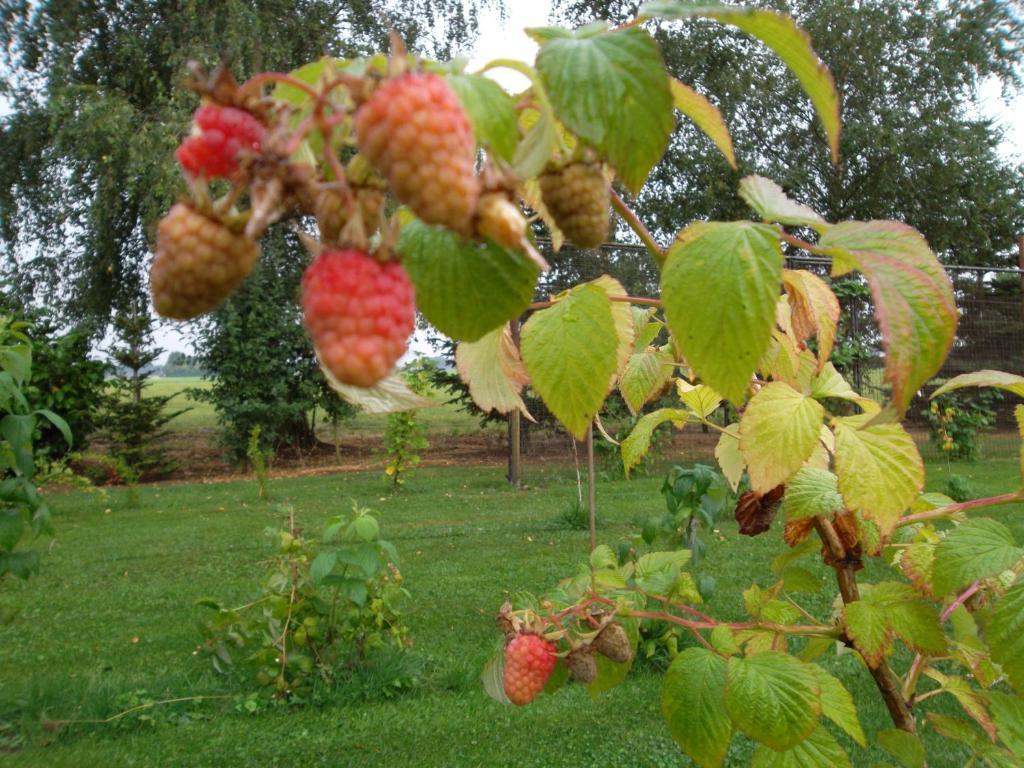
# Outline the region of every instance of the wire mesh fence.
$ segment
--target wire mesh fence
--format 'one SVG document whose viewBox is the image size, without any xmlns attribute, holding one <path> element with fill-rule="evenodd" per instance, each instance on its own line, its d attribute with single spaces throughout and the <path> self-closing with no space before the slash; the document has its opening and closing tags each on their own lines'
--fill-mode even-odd
<svg viewBox="0 0 1024 768">
<path fill-rule="evenodd" d="M 945 268 L 952 282 L 960 319 L 955 343 L 941 371 L 914 397 L 904 421 L 927 459 L 982 459 L 1018 455 L 1020 441 L 1013 413 L 1016 399 L 993 390 L 963 390 L 942 399 L 934 409 L 929 397 L 936 387 L 957 374 L 991 368 L 1024 376 L 1024 272 L 1013 267 L 949 266 Z M 833 361 L 859 392 L 882 402 L 890 396 L 884 377 L 885 356 L 870 291 L 863 277 L 852 275 L 833 280 L 829 278 L 830 260 L 816 257 L 788 257 L 786 268 L 808 270 L 830 281 L 840 301 L 842 313 Z M 554 293 L 580 281 L 608 274 L 620 280 L 631 295 L 651 296 L 657 293 L 658 271 L 642 245 L 604 245 L 597 260 L 594 251 L 582 251 L 567 247 L 553 255 L 548 244 L 541 244 L 553 267 L 540 288 L 545 293 Z M 662 447 L 676 460 L 713 461 L 714 436 L 687 429 Z"/>
</svg>

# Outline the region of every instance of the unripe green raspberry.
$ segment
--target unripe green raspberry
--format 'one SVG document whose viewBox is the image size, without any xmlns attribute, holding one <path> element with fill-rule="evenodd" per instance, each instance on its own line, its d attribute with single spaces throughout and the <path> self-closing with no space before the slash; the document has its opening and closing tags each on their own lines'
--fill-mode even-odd
<svg viewBox="0 0 1024 768">
<path fill-rule="evenodd" d="M 609 233 L 610 215 L 610 185 L 599 163 L 572 163 L 560 169 L 552 169 L 541 175 L 539 179 L 543 202 L 566 238 L 578 246 L 586 248 L 597 247 L 606 241 Z"/>
</svg>

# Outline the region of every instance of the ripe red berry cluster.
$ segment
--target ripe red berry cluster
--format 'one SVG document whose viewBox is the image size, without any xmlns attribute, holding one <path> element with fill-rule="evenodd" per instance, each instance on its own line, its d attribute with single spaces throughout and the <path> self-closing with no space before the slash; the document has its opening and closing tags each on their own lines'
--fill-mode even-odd
<svg viewBox="0 0 1024 768">
<path fill-rule="evenodd" d="M 194 119 L 198 132 L 186 138 L 176 152 L 176 156 L 183 169 L 193 177 L 213 178 L 229 178 L 237 172 L 239 152 L 243 150 L 259 152 L 266 130 L 262 123 L 248 112 L 233 107 L 205 104 L 196 111 Z"/>
<path fill-rule="evenodd" d="M 403 267 L 397 261 L 381 262 L 358 250 L 325 251 L 315 259 L 303 276 L 302 299 L 305 323 L 324 366 L 341 382 L 360 387 L 371 387 L 388 375 L 404 353 L 415 322 L 415 310 L 413 289 Z"/>
<path fill-rule="evenodd" d="M 505 694 L 512 703 L 518 705 L 525 705 L 531 702 L 544 688 L 553 671 L 557 661 L 556 646 L 537 635 L 524 633 L 516 636 L 506 645 L 503 682 Z"/>
<path fill-rule="evenodd" d="M 356 130 L 359 149 L 387 179 L 397 198 L 407 204 L 423 222 L 442 225 L 466 235 L 470 233 L 472 219 L 480 192 L 480 184 L 475 172 L 475 140 L 471 124 L 456 95 L 440 76 L 427 73 L 408 73 L 382 83 L 359 109 L 356 116 Z"/>
</svg>

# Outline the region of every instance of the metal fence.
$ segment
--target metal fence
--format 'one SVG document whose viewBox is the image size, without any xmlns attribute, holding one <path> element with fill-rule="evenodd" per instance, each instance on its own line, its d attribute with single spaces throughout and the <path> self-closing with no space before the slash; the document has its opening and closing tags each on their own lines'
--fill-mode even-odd
<svg viewBox="0 0 1024 768">
<path fill-rule="evenodd" d="M 1024 376 L 1024 273 L 1020 269 L 970 266 L 947 266 L 960 316 L 956 341 L 941 371 L 918 393 L 907 412 L 906 423 L 928 458 L 949 455 L 930 440 L 928 397 L 937 386 L 954 375 L 984 369 L 996 369 Z M 834 358 L 857 390 L 880 401 L 888 398 L 888 388 L 883 379 L 884 355 L 870 294 L 865 279 L 855 274 L 832 282 L 843 309 Z M 568 247 L 556 255 L 547 250 L 553 267 L 541 289 L 548 291 L 562 290 L 574 281 L 587 280 L 606 272 L 622 280 L 629 290 L 648 296 L 657 292 L 658 271 L 642 245 L 604 245 L 600 250 L 601 258 L 594 259 L 594 251 L 584 252 Z M 1020 442 L 1013 414 L 1016 398 L 993 391 L 962 390 L 955 406 L 962 410 L 983 408 L 993 412 L 993 424 L 978 431 L 978 458 L 1016 455 Z M 808 270 L 827 278 L 831 261 L 814 257 L 791 257 L 786 260 L 787 268 Z"/>
</svg>

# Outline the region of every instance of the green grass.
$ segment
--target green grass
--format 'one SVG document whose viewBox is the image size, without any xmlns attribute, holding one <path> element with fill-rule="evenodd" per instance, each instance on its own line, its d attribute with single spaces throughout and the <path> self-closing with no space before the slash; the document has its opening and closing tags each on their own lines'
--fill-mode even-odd
<svg viewBox="0 0 1024 768">
<path fill-rule="evenodd" d="M 522 709 L 495 704 L 481 690 L 477 675 L 499 640 L 492 617 L 509 589 L 544 590 L 569 573 L 585 555 L 587 534 L 556 524 L 575 492 L 568 470 L 533 471 L 526 492 L 509 491 L 498 468 L 422 470 L 399 497 L 387 497 L 379 472 L 271 481 L 271 495 L 295 504 L 299 525 L 315 531 L 327 515 L 347 510 L 350 496 L 379 511 L 384 537 L 397 544 L 411 601 L 405 614 L 416 641 L 411 658 L 421 666 L 422 686 L 395 699 L 342 687 L 324 705 L 293 710 L 266 708 L 252 715 L 238 710 L 233 699 L 174 705 L 152 712 L 155 723 L 129 717 L 117 725 L 78 725 L 53 735 L 37 729 L 41 719 L 102 719 L 124 709 L 135 695 L 154 699 L 239 693 L 210 671 L 208 659 L 196 654 L 202 595 L 242 602 L 255 591 L 272 545 L 262 531 L 280 522 L 275 506 L 258 502 L 255 482 L 150 486 L 140 489 L 141 507 L 129 510 L 118 490 L 104 498 L 76 493 L 51 497 L 58 537 L 45 550 L 41 574 L 27 583 L 4 583 L 0 603 L 19 612 L 13 624 L 0 628 L 0 743 L 21 740 L 20 750 L 3 758 L 12 766 L 538 766 L 689 766 L 669 737 L 659 711 L 660 672 L 642 663 L 624 685 L 593 702 L 573 685 Z M 720 585 L 708 610 L 722 617 L 742 616 L 741 590 L 753 581 L 769 586 L 768 560 L 782 548 L 778 524 L 767 536 L 742 540 L 728 521 L 710 541 L 706 569 Z M 598 489 L 601 540 L 614 543 L 636 531 L 636 523 L 661 507 L 658 478 L 602 482 Z M 849 655 L 826 662 L 852 689 L 869 735 L 889 723 L 869 677 Z M 1015 461 L 955 466 L 981 492 L 999 492 L 1018 484 Z M 829 587 L 805 602 L 818 615 L 827 615 L 835 588 Z M 752 745 L 737 737 L 728 764 L 745 765 Z M 1018 509 L 996 513 L 1021 535 L 1024 529 Z M 962 765 L 959 757 L 940 751 L 931 760 L 932 767 Z M 941 491 L 947 470 L 937 466 L 929 487 Z M 883 567 L 873 565 L 862 576 L 867 582 L 884 578 Z M 862 752 L 854 764 L 871 764 Z"/>
</svg>

